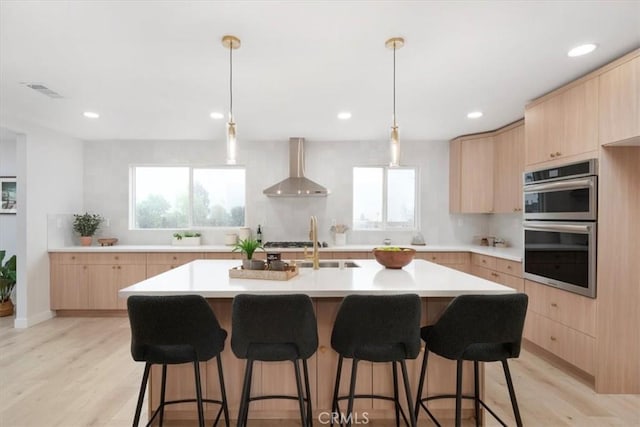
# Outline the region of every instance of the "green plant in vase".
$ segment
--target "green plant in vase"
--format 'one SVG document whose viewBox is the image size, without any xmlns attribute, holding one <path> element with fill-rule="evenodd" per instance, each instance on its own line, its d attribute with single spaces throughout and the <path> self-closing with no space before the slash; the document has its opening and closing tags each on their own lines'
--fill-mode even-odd
<svg viewBox="0 0 640 427">
<path fill-rule="evenodd" d="M 262 270 L 265 268 L 265 263 L 261 260 L 254 260 L 253 256 L 256 250 L 264 250 L 262 244 L 256 240 L 251 238 L 244 239 L 246 240 L 241 240 L 234 245 L 232 252 L 240 252 L 244 255 L 245 259 L 243 261 L 243 269 Z"/>
<path fill-rule="evenodd" d="M 86 213 L 82 215 L 74 214 L 74 218 L 73 227 L 74 231 L 80 234 L 80 241 L 83 246 L 87 246 L 91 245 L 92 237 L 96 232 L 99 227 L 104 220 L 101 216 L 97 214 L 92 214 Z"/>
</svg>

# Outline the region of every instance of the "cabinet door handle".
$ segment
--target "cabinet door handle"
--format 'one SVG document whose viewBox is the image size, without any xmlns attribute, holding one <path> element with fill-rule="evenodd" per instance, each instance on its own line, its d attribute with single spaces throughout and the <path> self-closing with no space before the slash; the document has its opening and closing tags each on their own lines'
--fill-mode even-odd
<svg viewBox="0 0 640 427">
<path fill-rule="evenodd" d="M 117 256 L 114 257 L 115 260 L 119 260 L 119 257 Z"/>
<path fill-rule="evenodd" d="M 324 346 L 320 346 L 319 349 L 319 351 L 322 353 L 326 353 L 327 349 L 327 347 L 323 345 Z"/>
<path fill-rule="evenodd" d="M 555 154 L 554 153 L 550 153 L 550 157 L 553 158 L 555 157 Z"/>
<path fill-rule="evenodd" d="M 121 266 L 117 266 L 117 269 L 120 270 L 121 268 Z"/>
<path fill-rule="evenodd" d="M 432 256 L 431 260 L 432 258 L 432 260 L 436 260 L 436 256 Z"/>
<path fill-rule="evenodd" d="M 558 307 L 557 303 L 551 303 L 551 305 L 550 303 L 551 307 L 557 308 Z"/>
<path fill-rule="evenodd" d="M 77 258 L 74 256 L 72 256 L 71 259 L 74 260 Z"/>
<path fill-rule="evenodd" d="M 486 263 L 486 260 L 484 259 L 482 259 L 482 263 Z"/>
<path fill-rule="evenodd" d="M 174 259 L 172 260 L 177 260 L 177 257 L 175 256 L 171 257 Z"/>
<path fill-rule="evenodd" d="M 561 152 L 557 152 L 555 153 L 556 157 L 558 157 L 562 155 L 562 153 Z"/>
<path fill-rule="evenodd" d="M 550 340 L 553 341 L 557 341 L 556 337 L 554 336 L 550 336 Z"/>
</svg>

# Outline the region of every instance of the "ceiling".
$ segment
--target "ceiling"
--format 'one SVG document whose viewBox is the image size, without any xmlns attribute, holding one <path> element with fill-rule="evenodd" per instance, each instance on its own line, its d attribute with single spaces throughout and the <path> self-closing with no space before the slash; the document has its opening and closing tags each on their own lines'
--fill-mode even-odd
<svg viewBox="0 0 640 427">
<path fill-rule="evenodd" d="M 211 111 L 227 112 L 229 104 L 229 52 L 221 44 L 222 35 L 233 34 L 242 40 L 241 48 L 233 52 L 234 109 L 239 141 L 287 140 L 291 136 L 303 136 L 313 141 L 387 140 L 391 124 L 393 53 L 383 45 L 388 37 L 403 36 L 407 44 L 397 52 L 397 109 L 401 140 L 423 141 L 442 140 L 469 133 L 494 129 L 523 117 L 525 103 L 640 46 L 640 1 L 423 1 L 67 1 L 4 1 L 0 2 L 0 112 L 87 140 L 133 139 L 224 140 L 225 120 L 210 119 Z M 567 50 L 585 42 L 596 42 L 600 47 L 591 55 L 569 59 Z M 25 86 L 24 82 L 39 82 L 65 97 L 54 100 Z M 484 117 L 474 120 L 466 119 L 467 112 L 482 109 Z M 339 111 L 350 111 L 353 117 L 345 122 L 335 118 Z M 92 120 L 82 117 L 86 110 L 100 112 L 101 118 Z"/>
</svg>

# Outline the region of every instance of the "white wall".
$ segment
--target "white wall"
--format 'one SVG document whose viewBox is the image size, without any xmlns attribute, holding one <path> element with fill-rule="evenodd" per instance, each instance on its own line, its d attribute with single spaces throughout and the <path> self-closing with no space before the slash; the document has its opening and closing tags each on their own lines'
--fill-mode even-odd
<svg viewBox="0 0 640 427">
<path fill-rule="evenodd" d="M 288 140 L 267 142 L 240 141 L 238 161 L 247 168 L 247 225 L 255 230 L 258 224 L 262 225 L 265 240 L 307 240 L 310 214 L 319 217 L 319 239 L 332 243 L 329 228 L 333 219 L 340 223 L 351 224 L 352 166 L 381 165 L 388 163 L 388 142 L 306 141 L 306 176 L 331 190 L 331 194 L 325 198 L 269 198 L 263 195 L 262 190 L 286 177 L 288 173 Z M 93 213 L 99 213 L 109 220 L 109 225 L 104 227 L 98 234 L 120 238 L 121 244 L 168 244 L 172 231 L 128 230 L 129 165 L 134 164 L 168 164 L 223 165 L 225 156 L 225 143 L 201 141 L 85 141 L 84 158 L 84 208 Z M 428 244 L 469 243 L 474 235 L 488 232 L 486 215 L 448 215 L 448 143 L 444 141 L 412 143 L 403 141 L 401 161 L 405 166 L 418 166 L 420 173 L 420 216 L 421 230 Z M 348 243 L 381 243 L 387 236 L 396 244 L 408 244 L 414 232 L 348 232 Z M 223 244 L 225 230 L 202 230 L 205 244 Z"/>
<path fill-rule="evenodd" d="M 0 128 L 0 176 L 17 176 L 17 136 L 12 132 L 4 128 Z M 17 246 L 17 216 L 13 214 L 2 214 L 0 217 L 0 250 L 5 250 L 7 259 L 12 255 L 16 254 Z"/>
<path fill-rule="evenodd" d="M 491 236 L 498 237 L 505 239 L 508 245 L 514 247 L 523 248 L 523 217 L 522 213 L 509 213 L 507 214 L 497 214 L 489 215 L 489 230 L 488 234 Z"/>
<path fill-rule="evenodd" d="M 81 141 L 9 116 L 0 116 L 0 126 L 8 129 L 18 134 L 16 151 L 17 163 L 18 198 L 17 233 L 18 279 L 16 297 L 16 327 L 27 327 L 51 317 L 49 298 L 49 262 L 47 249 L 47 213 L 82 211 L 82 198 L 83 146 Z"/>
</svg>

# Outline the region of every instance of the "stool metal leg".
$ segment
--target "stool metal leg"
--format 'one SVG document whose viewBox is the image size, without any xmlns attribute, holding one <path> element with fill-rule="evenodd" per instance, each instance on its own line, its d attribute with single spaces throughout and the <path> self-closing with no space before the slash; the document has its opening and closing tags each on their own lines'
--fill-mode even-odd
<svg viewBox="0 0 640 427">
<path fill-rule="evenodd" d="M 518 427 L 522 427 L 522 421 L 519 410 L 511 377 L 508 365 L 507 360 L 502 360 L 502 364 L 506 379 L 510 397 L 514 414 L 516 420 L 516 424 Z"/>
<path fill-rule="evenodd" d="M 222 366 L 221 359 L 220 361 L 221 354 L 216 355 L 217 362 L 217 366 L 220 386 L 221 392 L 221 397 L 223 412 L 224 414 L 226 427 L 230 426 L 229 414 L 227 400 L 226 391 Z"/>
<path fill-rule="evenodd" d="M 196 387 L 196 395 L 198 414 L 199 423 L 199 427 L 204 427 L 204 415 L 202 395 L 201 380 L 200 376 L 199 361 L 193 361 L 194 367 L 194 371 Z"/>
<path fill-rule="evenodd" d="M 307 402 L 307 422 L 309 427 L 313 427 L 313 421 L 312 406 L 310 388 L 308 371 L 307 360 L 305 359 L 302 361 L 303 365 L 303 369 L 305 385 L 305 391 Z"/>
<path fill-rule="evenodd" d="M 463 361 L 458 359 L 457 363 L 456 382 L 456 390 L 455 413 L 455 427 L 461 427 L 461 407 L 462 385 Z"/>
<path fill-rule="evenodd" d="M 238 421 L 237 427 L 242 427 L 246 426 L 248 412 L 250 393 L 252 373 L 253 363 L 253 359 L 248 359 L 246 363 L 245 374 L 242 392 L 238 418 L 237 423 Z"/>
<path fill-rule="evenodd" d="M 394 404 L 396 424 L 396 427 L 400 427 L 399 412 L 399 406 L 398 389 L 397 366 L 395 361 L 391 361 L 392 367 L 393 380 L 394 392 Z"/>
<path fill-rule="evenodd" d="M 133 427 L 138 427 L 139 422 L 145 393 L 151 366 L 152 363 L 146 362 L 142 380 L 137 404 L 133 423 Z"/>
<path fill-rule="evenodd" d="M 343 357 L 344 356 L 340 355 L 338 361 L 337 369 L 336 374 L 336 379 L 334 385 L 334 390 L 332 402 L 332 410 L 330 422 L 330 426 L 333 427 L 334 423 L 334 415 L 337 414 L 339 415 L 338 396 L 343 362 Z"/>
<path fill-rule="evenodd" d="M 302 385 L 299 365 L 297 359 L 292 360 L 294 368 L 295 373 L 296 383 L 300 413 L 301 421 L 301 425 L 305 427 L 307 417 L 305 413 L 305 405 L 303 395 Z"/>
<path fill-rule="evenodd" d="M 479 361 L 474 361 L 474 395 L 475 417 L 475 423 L 476 427 L 480 427 L 480 404 L 479 381 Z"/>
<path fill-rule="evenodd" d="M 354 397 L 355 393 L 357 373 L 357 367 L 358 359 L 354 358 L 352 360 L 352 365 L 350 385 L 348 405 L 347 416 L 347 426 L 349 427 L 352 425 Z"/>
<path fill-rule="evenodd" d="M 422 364 L 420 377 L 419 381 L 415 406 L 415 416 L 416 420 L 418 419 L 420 407 L 421 407 L 422 394 L 424 385 L 427 366 L 428 356 L 429 351 L 425 347 L 424 351 L 423 360 Z"/>
<path fill-rule="evenodd" d="M 410 420 L 411 427 L 416 427 L 417 423 L 415 414 L 414 409 L 412 406 L 412 398 L 406 365 L 406 362 L 403 358 L 400 362 L 402 370 L 403 380 L 405 388 L 406 397 L 408 408 L 408 413 Z"/>
<path fill-rule="evenodd" d="M 162 367 L 161 390 L 160 402 L 159 415 L 159 426 L 162 427 L 163 425 L 164 410 L 166 393 L 166 383 L 167 369 L 167 365 L 163 363 Z"/>
</svg>

